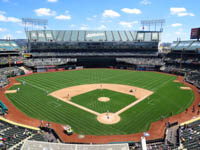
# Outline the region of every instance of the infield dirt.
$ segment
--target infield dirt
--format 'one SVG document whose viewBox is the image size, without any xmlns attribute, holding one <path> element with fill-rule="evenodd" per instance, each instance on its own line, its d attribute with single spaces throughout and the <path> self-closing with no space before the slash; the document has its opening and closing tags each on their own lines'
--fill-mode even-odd
<svg viewBox="0 0 200 150">
<path fill-rule="evenodd" d="M 132 86 L 117 84 L 85 84 L 87 85 L 82 85 L 69 87 L 52 92 L 50 95 L 67 103 L 93 114 L 97 116 L 97 120 L 101 123 L 106 124 L 114 124 L 120 121 L 120 117 L 119 115 L 130 108 L 142 101 L 152 94 L 153 94 L 153 92 L 148 90 Z M 104 89 L 112 90 L 113 91 L 122 93 L 134 96 L 138 99 L 137 100 L 118 111 L 112 114 L 109 114 L 107 117 L 106 114 L 101 114 L 95 111 L 70 101 L 71 98 L 78 95 L 99 89 L 101 90 Z M 102 98 L 104 101 L 107 100 L 109 99 L 104 97 Z"/>
</svg>

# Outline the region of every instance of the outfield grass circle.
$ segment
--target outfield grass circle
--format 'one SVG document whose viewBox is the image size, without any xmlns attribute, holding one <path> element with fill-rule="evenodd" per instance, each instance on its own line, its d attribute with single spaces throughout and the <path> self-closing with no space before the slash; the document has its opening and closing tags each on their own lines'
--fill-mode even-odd
<svg viewBox="0 0 200 150">
<path fill-rule="evenodd" d="M 110 98 L 106 97 L 100 97 L 99 96 L 98 101 L 102 102 L 106 102 L 110 101 Z"/>
<path fill-rule="evenodd" d="M 182 112 L 191 105 L 194 99 L 194 94 L 192 90 L 184 90 L 179 88 L 184 86 L 182 83 L 173 81 L 176 80 L 176 76 L 167 75 L 154 72 L 144 72 L 124 70 L 104 69 L 87 69 L 85 70 L 78 70 L 35 74 L 27 76 L 23 76 L 16 79 L 20 83 L 26 82 L 27 84 L 15 85 L 8 90 L 15 90 L 20 87 L 20 91 L 16 93 L 7 93 L 6 96 L 19 110 L 29 116 L 29 117 L 56 123 L 61 124 L 68 124 L 71 126 L 75 133 L 87 135 L 110 135 L 129 134 L 148 131 L 151 123 L 160 120 L 164 117 L 166 118 L 180 113 Z M 108 125 L 100 123 L 97 119 L 97 116 L 86 111 L 82 110 L 63 101 L 57 99 L 51 96 L 47 96 L 47 92 L 50 93 L 68 87 L 90 84 L 103 84 L 101 83 L 128 85 L 133 86 L 149 90 L 154 92 L 148 99 L 140 102 L 119 115 L 120 119 L 118 123 Z M 110 112 L 115 113 L 124 107 L 136 100 L 133 96 L 104 89 L 97 89 L 99 90 L 89 92 L 72 98 L 69 100 L 79 105 L 84 106 L 101 114 L 107 112 L 106 109 Z M 100 97 L 109 97 L 111 100 L 105 103 L 96 100 Z"/>
</svg>

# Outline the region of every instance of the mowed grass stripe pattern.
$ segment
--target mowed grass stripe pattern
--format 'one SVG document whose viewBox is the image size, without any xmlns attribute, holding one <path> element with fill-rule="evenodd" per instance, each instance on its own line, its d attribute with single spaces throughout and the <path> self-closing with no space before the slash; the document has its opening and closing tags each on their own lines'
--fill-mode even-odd
<svg viewBox="0 0 200 150">
<path fill-rule="evenodd" d="M 188 90 L 181 90 L 180 87 L 182 84 L 173 82 L 177 77 L 151 72 L 141 72 L 122 70 L 100 69 L 89 69 L 87 70 L 79 70 L 49 73 L 45 73 L 30 75 L 32 76 L 21 77 L 17 80 L 21 82 L 26 80 L 26 84 L 12 87 L 11 89 L 15 89 L 20 86 L 20 93 L 8 94 L 7 96 L 13 104 L 23 112 L 31 117 L 43 120 L 46 120 L 63 124 L 70 124 L 76 133 L 84 134 L 103 135 L 110 135 L 127 134 L 147 131 L 151 123 L 152 122 L 171 115 L 174 115 L 183 111 L 192 104 L 194 97 L 193 92 Z M 47 91 L 50 92 L 67 87 L 84 84 L 91 84 L 94 83 L 109 83 L 131 85 L 150 90 L 154 92 L 150 97 L 119 115 L 122 119 L 119 123 L 112 125 L 105 125 L 98 122 L 95 115 L 91 114 L 59 100 L 47 95 Z"/>
</svg>

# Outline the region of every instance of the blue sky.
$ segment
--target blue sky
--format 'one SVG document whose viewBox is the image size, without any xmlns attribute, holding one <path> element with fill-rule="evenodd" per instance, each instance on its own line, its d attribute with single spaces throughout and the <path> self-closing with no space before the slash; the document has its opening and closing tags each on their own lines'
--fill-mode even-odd
<svg viewBox="0 0 200 150">
<path fill-rule="evenodd" d="M 178 36 L 182 40 L 189 40 L 190 36 L 190 32 L 191 28 L 200 26 L 200 17 L 199 0 L 0 0 L 0 38 L 12 37 L 13 38 L 25 38 L 24 28 L 21 22 L 21 18 L 26 17 L 45 19 L 49 19 L 48 29 L 63 30 L 141 30 L 140 20 L 165 19 L 166 23 L 164 27 L 164 31 L 162 37 L 162 42 L 170 42 L 177 39 Z M 31 25 L 28 29 L 32 29 Z M 37 27 L 33 28 L 37 30 Z"/>
</svg>

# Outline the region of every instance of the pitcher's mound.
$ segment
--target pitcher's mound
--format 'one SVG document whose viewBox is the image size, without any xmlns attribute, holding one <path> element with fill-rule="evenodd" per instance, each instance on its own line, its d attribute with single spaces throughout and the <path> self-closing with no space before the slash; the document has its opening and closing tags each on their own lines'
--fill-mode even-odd
<svg viewBox="0 0 200 150">
<path fill-rule="evenodd" d="M 99 96 L 98 101 L 105 102 L 111 101 L 110 100 L 110 98 L 106 97 L 100 97 Z"/>
<path fill-rule="evenodd" d="M 117 115 L 113 113 L 104 113 L 99 115 L 98 114 L 97 119 L 98 121 L 103 124 L 114 124 L 119 122 L 120 120 L 120 116 Z"/>
</svg>

